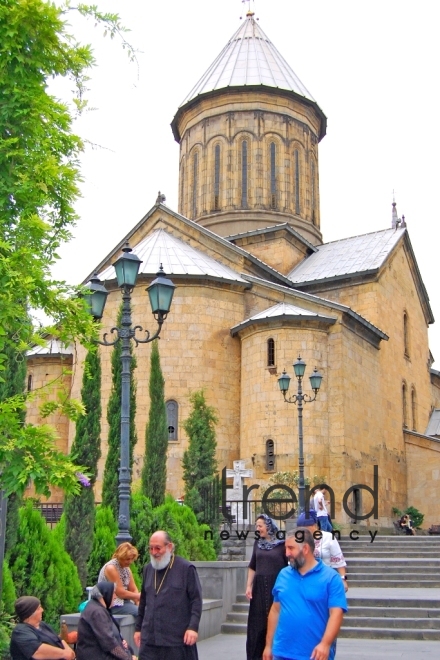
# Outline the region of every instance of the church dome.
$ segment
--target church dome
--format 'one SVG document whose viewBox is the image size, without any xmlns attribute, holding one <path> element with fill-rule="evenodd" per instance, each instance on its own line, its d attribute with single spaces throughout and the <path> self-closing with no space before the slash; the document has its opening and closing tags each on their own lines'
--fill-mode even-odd
<svg viewBox="0 0 440 660">
<path fill-rule="evenodd" d="M 253 12 L 249 11 L 245 20 L 181 104 L 171 124 L 174 136 L 180 147 L 179 212 L 224 237 L 288 223 L 313 245 L 321 243 L 319 204 L 318 143 L 326 133 L 326 118 L 313 97 L 255 20 Z"/>
</svg>

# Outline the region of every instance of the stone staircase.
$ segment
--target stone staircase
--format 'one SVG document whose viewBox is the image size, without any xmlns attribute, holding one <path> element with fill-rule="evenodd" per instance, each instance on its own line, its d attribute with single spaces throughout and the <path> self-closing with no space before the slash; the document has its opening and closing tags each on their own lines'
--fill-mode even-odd
<svg viewBox="0 0 440 660">
<path fill-rule="evenodd" d="M 369 537 L 362 536 L 357 540 L 342 539 L 340 543 L 348 564 L 349 589 L 348 596 L 349 611 L 345 616 L 339 637 L 379 639 L 440 640 L 440 544 L 440 537 L 411 537 L 378 535 L 372 544 Z M 245 634 L 248 612 L 248 601 L 244 595 L 239 595 L 222 628 L 222 633 Z"/>
</svg>

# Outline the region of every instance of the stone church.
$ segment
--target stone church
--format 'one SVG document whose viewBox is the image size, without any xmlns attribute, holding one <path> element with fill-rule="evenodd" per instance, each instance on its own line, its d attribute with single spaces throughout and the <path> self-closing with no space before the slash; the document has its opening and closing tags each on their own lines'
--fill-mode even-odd
<svg viewBox="0 0 440 660">
<path fill-rule="evenodd" d="M 345 490 L 358 483 L 373 487 L 373 466 L 378 465 L 379 519 L 365 521 L 366 525 L 390 525 L 393 507 L 415 506 L 425 513 L 425 525 L 440 522 L 440 372 L 433 370 L 427 330 L 434 319 L 404 218 L 399 219 L 393 203 L 389 227 L 325 244 L 320 228 L 318 144 L 326 135 L 326 115 L 250 13 L 177 110 L 171 125 L 174 138 L 180 145 L 179 211 L 168 209 L 162 197 L 95 268 L 109 292 L 102 328 L 113 327 L 121 300 L 113 266 L 127 240 L 142 262 L 132 306 L 133 323 L 154 330 L 146 289 L 161 264 L 176 286 L 171 311 L 162 329 L 159 347 L 169 416 L 168 490 L 178 498 L 183 492 L 181 460 L 188 443 L 182 425 L 190 411 L 189 394 L 204 387 L 207 402 L 218 410 L 217 440 L 219 470 L 240 458 L 254 476 L 245 483 L 266 484 L 275 471 L 298 470 L 298 408 L 285 404 L 276 381 L 284 369 L 292 376 L 291 391 L 297 392 L 292 366 L 299 354 L 307 364 L 304 389 L 311 395 L 308 378 L 316 365 L 324 377 L 316 401 L 304 406 L 304 450 L 306 475 L 325 475 L 335 493 L 337 522 L 349 522 L 341 504 Z M 38 348 L 28 356 L 28 385 L 37 387 L 52 379 L 68 364 L 73 372 L 62 376 L 73 397 L 80 398 L 84 351 L 81 346 L 65 348 L 52 341 L 46 349 Z M 140 479 L 149 406 L 148 387 L 151 344 L 137 346 L 137 435 L 133 480 Z M 110 348 L 100 348 L 103 372 L 102 397 L 102 454 L 96 496 L 99 502 L 108 431 L 106 409 L 111 387 Z M 74 437 L 74 424 L 54 415 L 60 446 L 68 452 Z M 356 503 L 358 513 L 371 510 L 371 496 L 364 490 Z M 39 421 L 36 406 L 29 409 L 29 421 Z"/>
</svg>

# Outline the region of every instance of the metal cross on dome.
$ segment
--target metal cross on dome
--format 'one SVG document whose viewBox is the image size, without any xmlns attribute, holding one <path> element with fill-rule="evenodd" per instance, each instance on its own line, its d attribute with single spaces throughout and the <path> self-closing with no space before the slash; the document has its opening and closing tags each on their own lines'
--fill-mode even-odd
<svg viewBox="0 0 440 660">
<path fill-rule="evenodd" d="M 251 10 L 251 2 L 255 3 L 255 0 L 242 0 L 242 4 L 243 4 L 247 3 L 248 5 L 248 12 L 252 11 Z"/>
</svg>

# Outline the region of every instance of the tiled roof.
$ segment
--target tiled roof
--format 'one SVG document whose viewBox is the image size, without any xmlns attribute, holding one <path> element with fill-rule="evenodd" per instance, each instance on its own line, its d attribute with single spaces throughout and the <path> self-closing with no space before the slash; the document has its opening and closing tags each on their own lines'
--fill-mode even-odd
<svg viewBox="0 0 440 660">
<path fill-rule="evenodd" d="M 288 319 L 294 319 L 298 320 L 305 319 L 312 319 L 317 321 L 321 320 L 330 323 L 334 323 L 337 318 L 323 316 L 295 305 L 284 303 L 279 303 L 254 315 L 231 329 L 233 335 L 243 328 L 256 322 L 260 322 L 269 319 L 281 318 Z"/>
<path fill-rule="evenodd" d="M 74 352 L 72 345 L 66 346 L 63 343 L 56 339 L 52 339 L 47 342 L 45 346 L 36 346 L 31 349 L 26 353 L 27 357 L 43 356 L 52 355 L 72 355 Z"/>
<path fill-rule="evenodd" d="M 196 249 L 162 229 L 157 229 L 149 235 L 133 248 L 133 253 L 137 255 L 142 262 L 139 273 L 155 275 L 161 263 L 167 275 L 184 275 L 207 276 L 232 281 L 247 283 L 244 279 L 235 271 Z M 100 280 L 111 280 L 116 278 L 114 267 L 110 266 L 99 274 Z"/>
<path fill-rule="evenodd" d="M 209 68 L 183 101 L 181 107 L 198 96 L 216 90 L 236 86 L 262 85 L 291 91 L 315 103 L 313 97 L 296 75 L 254 19 L 252 13 L 248 13 L 247 17 Z"/>
<path fill-rule="evenodd" d="M 431 415 L 425 435 L 432 436 L 436 436 L 440 437 L 440 409 L 434 409 Z"/>
<path fill-rule="evenodd" d="M 402 237 L 407 229 L 389 229 L 372 233 L 340 240 L 317 246 L 317 251 L 304 260 L 289 273 L 288 278 L 295 284 L 317 281 L 334 278 L 340 278 L 346 276 L 379 269 Z"/>
</svg>

